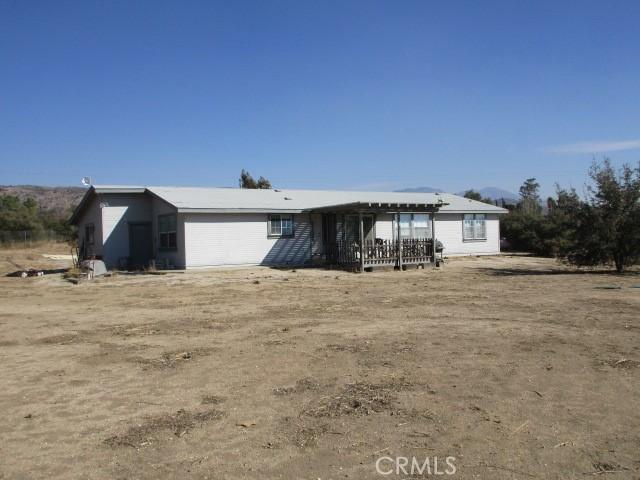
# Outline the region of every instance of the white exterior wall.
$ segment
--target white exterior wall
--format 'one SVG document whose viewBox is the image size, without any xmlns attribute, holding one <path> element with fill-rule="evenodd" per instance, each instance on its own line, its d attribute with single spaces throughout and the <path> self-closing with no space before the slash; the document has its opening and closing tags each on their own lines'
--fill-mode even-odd
<svg viewBox="0 0 640 480">
<path fill-rule="evenodd" d="M 102 204 L 103 254 L 103 259 L 108 268 L 117 267 L 120 257 L 129 257 L 129 223 L 144 222 L 151 222 L 151 200 L 149 196 L 140 194 L 104 194 L 99 196 L 99 200 Z"/>
<path fill-rule="evenodd" d="M 177 268 L 185 268 L 186 262 L 185 257 L 184 214 L 177 214 L 177 240 L 177 249 L 168 251 L 159 249 L 158 220 L 158 216 L 177 212 L 176 208 L 159 198 L 155 196 L 151 198 L 151 210 L 154 252 L 154 258 L 157 260 L 169 260 L 172 265 Z"/>
<path fill-rule="evenodd" d="M 444 246 L 444 255 L 449 256 L 468 255 L 499 254 L 500 250 L 499 214 L 486 214 L 486 229 L 487 237 L 486 241 L 463 241 L 463 214 L 449 213 L 437 213 L 435 219 L 435 231 L 436 239 L 442 242 Z"/>
<path fill-rule="evenodd" d="M 310 260 L 311 252 L 311 237 L 312 227 L 307 213 L 293 215 L 294 227 L 294 238 L 269 238 L 268 233 L 268 214 L 251 213 L 243 214 L 184 214 L 185 259 L 186 268 L 193 268 L 215 266 L 252 265 L 300 265 Z"/>
<path fill-rule="evenodd" d="M 93 197 L 85 208 L 83 213 L 80 217 L 77 225 L 78 227 L 78 245 L 81 246 L 85 240 L 85 227 L 90 224 L 94 224 L 94 243 L 92 247 L 85 244 L 87 255 L 93 255 L 100 256 L 103 252 L 103 235 L 102 220 L 100 206 L 100 201 L 97 196 L 93 196 Z"/>
<path fill-rule="evenodd" d="M 376 238 L 380 238 L 386 240 L 393 240 L 394 236 L 393 232 L 394 226 L 394 214 L 386 213 L 388 214 L 379 214 L 376 216 L 375 235 Z"/>
</svg>

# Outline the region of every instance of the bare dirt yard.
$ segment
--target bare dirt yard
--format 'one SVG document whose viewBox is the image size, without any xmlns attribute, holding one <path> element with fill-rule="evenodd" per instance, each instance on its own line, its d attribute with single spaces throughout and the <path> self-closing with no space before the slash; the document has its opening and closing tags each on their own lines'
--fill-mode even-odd
<svg viewBox="0 0 640 480">
<path fill-rule="evenodd" d="M 57 274 L 36 278 L 0 278 L 0 478 L 7 479 L 243 479 L 373 479 L 410 477 L 411 471 L 382 475 L 376 471 L 377 458 L 389 457 L 379 464 L 387 474 L 399 457 L 430 459 L 431 477 L 436 477 L 432 460 L 439 459 L 439 474 L 446 470 L 445 457 L 455 457 L 456 475 L 438 478 L 529 479 L 640 478 L 640 275 L 574 271 L 545 258 L 507 257 L 454 259 L 440 269 L 358 274 L 317 269 L 280 270 L 261 268 L 153 275 L 120 275 L 74 286 Z M 22 262 L 5 258 L 1 267 L 9 270 Z"/>
</svg>

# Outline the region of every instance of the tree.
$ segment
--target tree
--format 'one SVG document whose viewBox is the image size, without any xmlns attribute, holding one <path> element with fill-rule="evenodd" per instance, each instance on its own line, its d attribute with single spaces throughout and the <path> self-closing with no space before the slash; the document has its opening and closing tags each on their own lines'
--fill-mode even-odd
<svg viewBox="0 0 640 480">
<path fill-rule="evenodd" d="M 256 189 L 257 187 L 257 183 L 250 174 L 249 172 L 244 169 L 241 170 L 240 181 L 240 186 L 241 188 L 252 189 Z"/>
<path fill-rule="evenodd" d="M 562 256 L 564 252 L 571 250 L 575 244 L 575 220 L 583 205 L 582 201 L 574 189 L 566 190 L 556 184 L 556 198 L 550 197 L 547 202 L 548 212 L 540 224 L 539 233 L 541 238 L 540 253 L 545 255 Z"/>
<path fill-rule="evenodd" d="M 527 213 L 541 213 L 539 190 L 540 186 L 535 178 L 528 178 L 519 189 L 520 199 L 520 208 Z"/>
<path fill-rule="evenodd" d="M 269 180 L 262 176 L 257 181 L 253 178 L 249 172 L 244 169 L 242 169 L 240 177 L 240 187 L 247 189 L 270 189 L 272 188 L 271 184 Z"/>
<path fill-rule="evenodd" d="M 480 192 L 478 192 L 472 189 L 468 189 L 470 190 L 465 191 L 463 195 L 464 197 L 472 200 L 479 201 L 485 203 L 492 204 L 493 206 L 494 202 L 493 199 L 486 197 L 488 198 L 483 198 Z"/>
<path fill-rule="evenodd" d="M 38 230 L 42 228 L 41 222 L 39 216 L 38 205 L 36 201 L 31 198 L 21 201 L 18 197 L 10 195 L 0 195 L 0 230 L 12 231 L 31 230 Z"/>
<path fill-rule="evenodd" d="M 463 195 L 464 197 L 465 198 L 473 200 L 480 201 L 482 200 L 482 197 L 480 193 L 472 189 L 465 191 Z"/>
<path fill-rule="evenodd" d="M 619 172 L 615 171 L 609 159 L 605 158 L 601 164 L 594 162 L 589 172 L 592 183 L 587 189 L 588 200 L 575 213 L 574 223 L 575 233 L 574 243 L 565 251 L 566 258 L 571 262 L 578 265 L 592 265 L 605 264 L 613 262 L 618 273 L 622 273 L 624 268 L 637 262 L 640 258 L 640 165 L 635 169 L 625 163 Z"/>
<path fill-rule="evenodd" d="M 257 182 L 257 188 L 260 189 L 270 189 L 272 188 L 271 184 L 269 180 L 262 176 L 260 176 Z"/>
<path fill-rule="evenodd" d="M 501 218 L 501 231 L 505 236 L 513 248 L 538 254 L 546 254 L 545 246 L 543 241 L 544 237 L 544 219 L 540 202 L 539 191 L 540 185 L 537 183 L 535 178 L 528 178 L 519 189 L 520 195 L 520 200 L 514 209 Z"/>
</svg>

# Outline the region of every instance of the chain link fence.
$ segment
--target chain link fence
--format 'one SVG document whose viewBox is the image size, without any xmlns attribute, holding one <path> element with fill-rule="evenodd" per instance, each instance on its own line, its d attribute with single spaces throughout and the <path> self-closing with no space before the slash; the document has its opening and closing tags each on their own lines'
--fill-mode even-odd
<svg viewBox="0 0 640 480">
<path fill-rule="evenodd" d="M 0 247 L 28 248 L 43 243 L 61 243 L 68 242 L 69 240 L 68 236 L 53 230 L 28 230 L 14 231 L 0 230 Z"/>
</svg>

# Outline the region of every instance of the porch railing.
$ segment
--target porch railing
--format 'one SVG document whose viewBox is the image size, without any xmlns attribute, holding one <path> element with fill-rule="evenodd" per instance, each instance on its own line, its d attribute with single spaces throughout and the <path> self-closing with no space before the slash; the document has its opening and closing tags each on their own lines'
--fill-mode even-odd
<svg viewBox="0 0 640 480">
<path fill-rule="evenodd" d="M 365 241 L 363 247 L 363 264 L 365 268 L 380 266 L 400 266 L 408 264 L 423 264 L 431 262 L 433 257 L 433 244 L 431 239 L 402 239 L 400 243 L 402 251 L 398 252 L 398 241 L 378 239 L 374 241 Z M 356 267 L 361 265 L 360 256 L 360 246 L 358 242 L 335 242 L 325 246 L 325 254 L 327 263 L 347 267 Z"/>
</svg>

